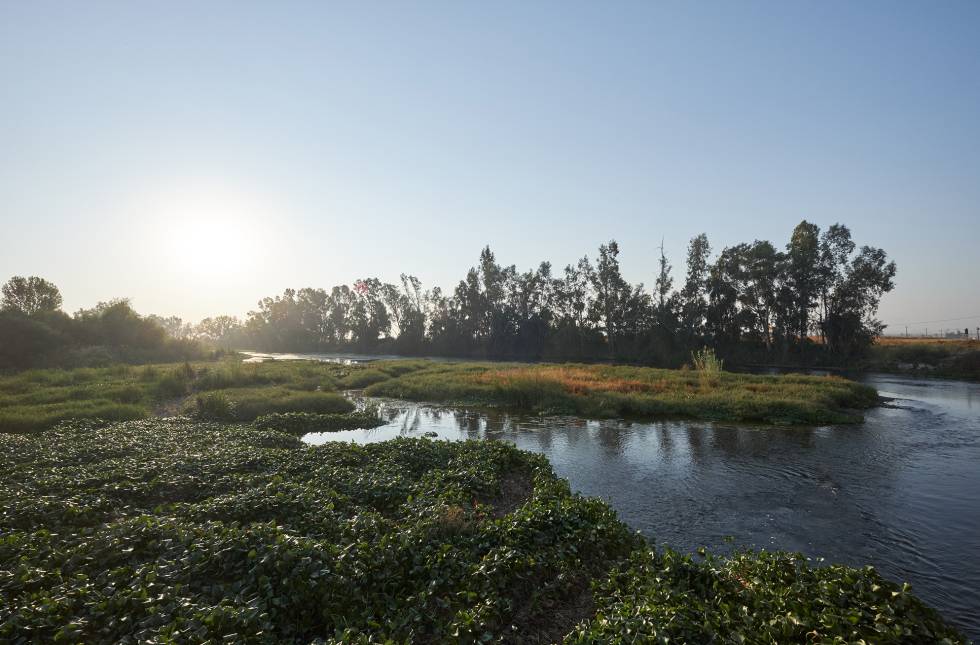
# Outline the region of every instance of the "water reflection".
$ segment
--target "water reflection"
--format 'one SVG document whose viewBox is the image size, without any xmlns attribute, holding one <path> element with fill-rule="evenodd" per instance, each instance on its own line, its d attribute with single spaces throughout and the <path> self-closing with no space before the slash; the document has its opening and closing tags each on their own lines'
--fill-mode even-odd
<svg viewBox="0 0 980 645">
<path fill-rule="evenodd" d="M 381 428 L 306 436 L 308 443 L 340 440 L 366 443 L 433 432 L 442 440 L 499 439 L 547 455 L 558 475 L 567 478 L 575 491 L 607 500 L 625 522 L 652 539 L 688 551 L 703 545 L 719 552 L 729 548 L 724 537 L 733 536 L 735 545 L 795 550 L 851 565 L 875 564 L 888 578 L 912 581 L 915 591 L 974 638 L 980 638 L 980 518 L 980 420 L 977 413 L 980 385 L 884 376 L 867 380 L 892 400 L 889 406 L 870 411 L 863 425 L 804 428 L 778 428 L 703 422 L 590 420 L 561 416 L 521 416 L 492 411 L 419 405 L 387 400 L 379 402 L 389 423 Z"/>
</svg>

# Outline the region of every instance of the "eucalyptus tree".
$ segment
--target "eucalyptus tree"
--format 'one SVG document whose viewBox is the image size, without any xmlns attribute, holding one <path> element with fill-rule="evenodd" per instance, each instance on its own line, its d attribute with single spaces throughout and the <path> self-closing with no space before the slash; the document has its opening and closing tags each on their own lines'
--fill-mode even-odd
<svg viewBox="0 0 980 645">
<path fill-rule="evenodd" d="M 702 233 L 691 240 L 688 247 L 687 260 L 687 274 L 685 283 L 680 293 L 680 304 L 681 324 L 686 343 L 691 346 L 697 344 L 704 333 L 704 327 L 707 310 L 707 281 L 709 270 L 709 259 L 711 248 L 706 234 Z"/>
<path fill-rule="evenodd" d="M 795 227 L 787 247 L 788 266 L 788 282 L 792 295 L 792 309 L 795 319 L 795 330 L 801 350 L 804 351 L 810 328 L 810 312 L 814 307 L 822 289 L 823 275 L 820 264 L 820 230 L 818 226 L 804 220 Z"/>
</svg>

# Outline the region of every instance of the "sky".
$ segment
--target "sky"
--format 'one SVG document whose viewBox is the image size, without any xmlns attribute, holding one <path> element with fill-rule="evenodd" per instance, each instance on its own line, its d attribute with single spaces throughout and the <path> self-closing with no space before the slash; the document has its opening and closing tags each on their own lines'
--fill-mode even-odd
<svg viewBox="0 0 980 645">
<path fill-rule="evenodd" d="M 661 239 L 680 282 L 687 240 L 704 231 L 716 251 L 735 243 L 765 238 L 782 247 L 799 220 L 850 226 L 856 242 L 884 248 L 899 267 L 895 286 L 878 311 L 892 333 L 980 325 L 980 2 L 940 2 L 219 2 L 0 2 L 0 281 L 12 275 L 41 275 L 61 287 L 67 312 L 116 297 L 130 297 L 138 311 L 195 320 L 222 313 L 241 315 L 286 287 L 328 287 L 372 276 L 397 283 L 400 272 L 415 274 L 428 286 L 453 287 L 488 243 L 501 263 L 528 269 L 547 259 L 558 269 L 616 238 L 626 279 L 653 284 Z"/>
</svg>

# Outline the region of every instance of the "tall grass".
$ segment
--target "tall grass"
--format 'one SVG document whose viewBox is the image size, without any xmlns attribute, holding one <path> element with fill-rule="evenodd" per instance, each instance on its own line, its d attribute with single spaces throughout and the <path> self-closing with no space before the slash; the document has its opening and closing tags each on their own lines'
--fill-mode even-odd
<svg viewBox="0 0 980 645">
<path fill-rule="evenodd" d="M 800 424 L 844 423 L 861 421 L 861 410 L 877 403 L 877 393 L 871 388 L 838 377 L 782 376 L 759 376 L 729 373 L 719 370 L 720 362 L 707 359 L 705 371 L 688 371 L 604 365 L 538 365 L 471 363 L 438 364 L 370 386 L 365 392 L 372 395 L 440 402 L 498 405 L 524 410 L 578 414 L 597 417 L 679 417 L 721 420 Z"/>
</svg>

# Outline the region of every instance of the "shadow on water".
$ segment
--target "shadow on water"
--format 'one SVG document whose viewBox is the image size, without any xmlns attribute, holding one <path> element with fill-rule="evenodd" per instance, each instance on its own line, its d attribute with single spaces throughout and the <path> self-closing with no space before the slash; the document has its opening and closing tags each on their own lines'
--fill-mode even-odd
<svg viewBox="0 0 980 645">
<path fill-rule="evenodd" d="M 980 446 L 980 384 L 878 375 L 863 379 L 892 400 L 890 405 L 868 412 L 864 425 L 784 428 L 682 421 L 639 422 L 511 415 L 495 411 L 447 408 L 382 400 L 388 424 L 375 429 L 306 436 L 309 443 L 339 440 L 363 443 L 433 432 L 441 439 L 498 439 L 547 455 L 558 475 L 567 478 L 575 491 L 607 500 L 625 522 L 653 540 L 688 552 L 702 545 L 719 552 L 731 548 L 724 538 L 732 536 L 736 546 L 791 550 L 855 566 L 874 564 L 888 579 L 911 582 L 915 591 L 974 639 L 980 639 Z"/>
</svg>

